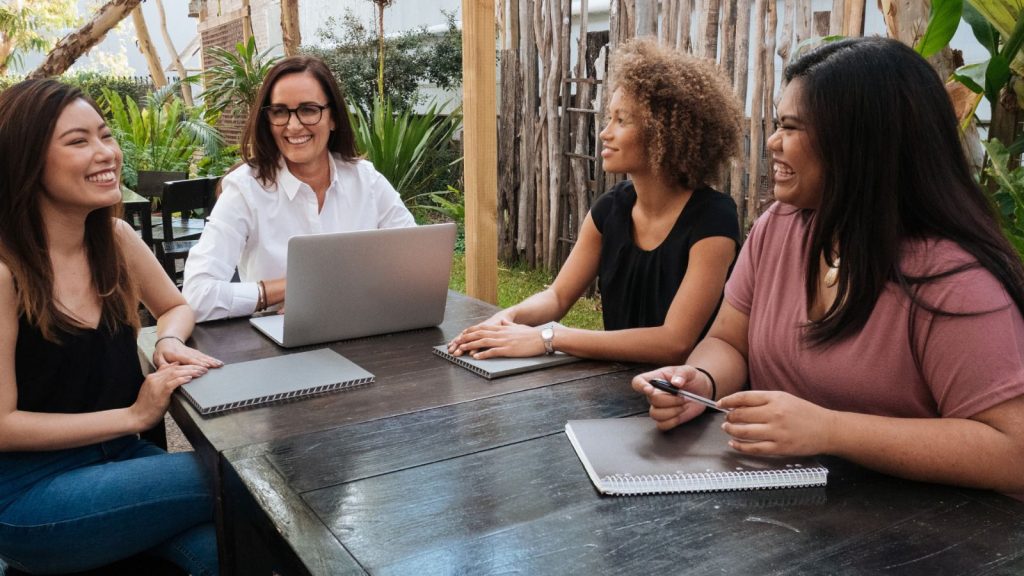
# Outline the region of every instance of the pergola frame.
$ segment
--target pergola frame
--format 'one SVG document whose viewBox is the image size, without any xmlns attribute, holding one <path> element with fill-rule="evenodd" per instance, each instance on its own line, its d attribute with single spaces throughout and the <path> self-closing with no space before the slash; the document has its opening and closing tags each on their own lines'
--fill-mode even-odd
<svg viewBox="0 0 1024 576">
<path fill-rule="evenodd" d="M 462 0 L 463 24 L 463 82 L 465 205 L 466 291 L 468 295 L 495 304 L 497 303 L 497 145 L 495 7 L 494 0 Z"/>
</svg>

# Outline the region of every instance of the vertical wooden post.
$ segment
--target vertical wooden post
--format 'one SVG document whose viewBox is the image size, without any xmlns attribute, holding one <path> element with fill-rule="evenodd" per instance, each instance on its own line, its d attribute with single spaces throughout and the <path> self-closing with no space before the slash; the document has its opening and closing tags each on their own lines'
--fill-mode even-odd
<svg viewBox="0 0 1024 576">
<path fill-rule="evenodd" d="M 466 288 L 469 295 L 491 303 L 497 304 L 497 256 L 496 203 L 497 173 L 495 24 L 494 0 L 463 0 L 463 104 L 464 112 L 465 180 Z"/>
</svg>

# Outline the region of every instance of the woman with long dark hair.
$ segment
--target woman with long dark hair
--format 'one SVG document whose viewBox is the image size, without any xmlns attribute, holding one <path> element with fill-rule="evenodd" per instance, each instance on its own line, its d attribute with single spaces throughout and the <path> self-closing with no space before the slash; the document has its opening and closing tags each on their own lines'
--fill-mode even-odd
<svg viewBox="0 0 1024 576">
<path fill-rule="evenodd" d="M 873 38 L 831 42 L 793 62 L 784 73 L 788 82 L 778 107 L 778 127 L 767 143 L 773 158 L 775 204 L 756 222 L 726 289 L 726 299 L 708 335 L 683 366 L 664 368 L 635 377 L 633 387 L 649 396 L 651 415 L 663 430 L 681 424 L 704 410 L 701 406 L 652 389 L 647 380 L 658 377 L 717 400 L 731 410 L 725 428 L 736 451 L 755 454 L 833 454 L 889 474 L 919 480 L 995 489 L 1011 494 L 1024 491 L 1024 267 L 1002 232 L 991 204 L 972 178 L 962 149 L 953 108 L 935 71 L 913 50 L 893 40 Z"/>
<path fill-rule="evenodd" d="M 268 72 L 249 116 L 241 144 L 243 163 L 221 180 L 222 191 L 198 244 L 192 249 L 185 265 L 183 293 L 200 321 L 248 315 L 284 304 L 288 239 L 295 235 L 415 226 L 414 219 L 391 184 L 366 161 L 360 159 L 343 97 L 334 76 L 320 59 L 310 56 L 293 56 L 281 60 Z M 241 282 L 231 282 L 236 269 Z"/>
<path fill-rule="evenodd" d="M 173 390 L 221 363 L 184 345 L 195 323 L 191 310 L 148 248 L 127 223 L 115 217 L 121 199 L 120 180 L 122 153 L 95 104 L 77 89 L 52 80 L 26 80 L 0 93 L 0 560 L 28 573 L 60 573 L 89 569 L 150 550 L 196 575 L 218 573 L 212 492 L 198 459 L 191 453 L 169 454 L 138 437 L 139 433 L 161 424 Z M 135 348 L 140 300 L 157 320 L 156 371 L 143 377 Z"/>
</svg>

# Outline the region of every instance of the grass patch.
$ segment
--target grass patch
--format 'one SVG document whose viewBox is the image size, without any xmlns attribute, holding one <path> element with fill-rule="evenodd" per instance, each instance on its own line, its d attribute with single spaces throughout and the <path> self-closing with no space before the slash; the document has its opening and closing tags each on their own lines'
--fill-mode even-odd
<svg viewBox="0 0 1024 576">
<path fill-rule="evenodd" d="M 498 304 L 502 309 L 517 304 L 529 296 L 546 288 L 554 279 L 546 271 L 517 266 L 510 268 L 498 266 Z M 579 328 L 597 330 L 603 329 L 600 298 L 580 298 L 561 321 L 563 325 Z M 452 273 L 449 287 L 458 292 L 465 293 L 465 254 L 457 253 L 453 257 Z"/>
</svg>

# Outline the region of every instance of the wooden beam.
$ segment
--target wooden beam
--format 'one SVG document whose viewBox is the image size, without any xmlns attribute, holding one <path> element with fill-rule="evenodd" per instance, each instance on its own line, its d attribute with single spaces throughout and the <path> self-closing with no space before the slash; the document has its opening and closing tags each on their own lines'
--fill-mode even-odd
<svg viewBox="0 0 1024 576">
<path fill-rule="evenodd" d="M 468 295 L 495 304 L 497 303 L 497 231 L 496 222 L 497 158 L 496 111 L 495 6 L 494 0 L 462 0 L 463 28 L 463 79 L 465 200 L 466 288 Z"/>
</svg>

